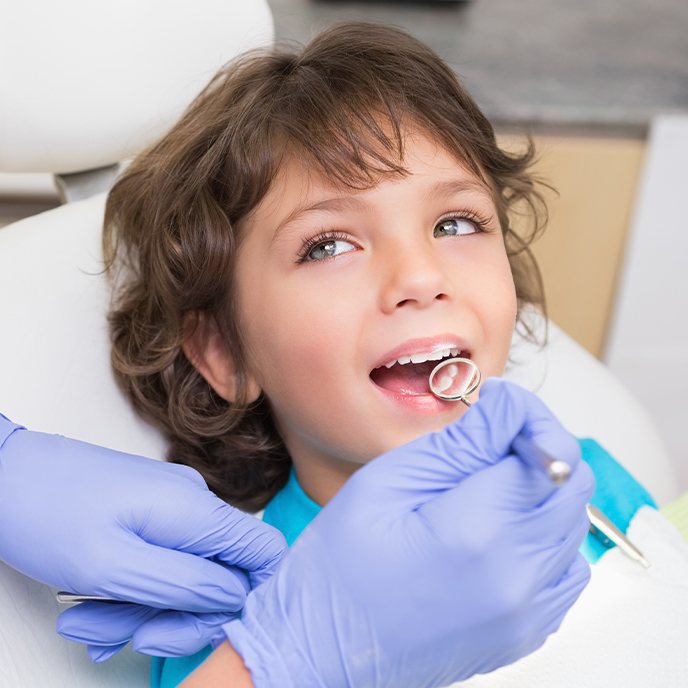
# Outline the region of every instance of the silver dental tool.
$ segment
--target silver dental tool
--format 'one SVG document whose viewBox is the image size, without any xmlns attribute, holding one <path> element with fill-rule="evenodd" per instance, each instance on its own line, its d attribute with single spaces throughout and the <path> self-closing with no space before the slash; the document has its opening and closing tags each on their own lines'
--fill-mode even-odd
<svg viewBox="0 0 688 688">
<path fill-rule="evenodd" d="M 56 602 L 63 604 L 68 604 L 93 601 L 112 603 L 125 603 L 122 601 L 100 596 L 81 595 L 61 591 L 56 593 Z"/>
<path fill-rule="evenodd" d="M 472 404 L 468 397 L 479 388 L 482 374 L 476 364 L 470 359 L 461 357 L 444 359 L 430 373 L 428 382 L 431 393 L 437 398 L 447 401 L 461 401 L 469 408 Z M 512 443 L 512 447 L 515 453 L 530 466 L 544 472 L 555 485 L 562 485 L 567 481 L 571 472 L 570 466 L 565 462 L 554 458 L 530 439 L 519 433 Z M 605 544 L 613 543 L 627 555 L 648 569 L 650 564 L 639 549 L 597 508 L 589 504 L 586 508 L 590 524 L 590 532 Z"/>
<path fill-rule="evenodd" d="M 645 568 L 649 568 L 650 564 L 639 549 L 625 536 L 626 535 L 598 509 L 592 505 L 588 504 L 586 508 L 591 525 L 590 530 L 606 545 L 608 540 L 614 543 L 628 556 L 638 562 Z"/>
</svg>

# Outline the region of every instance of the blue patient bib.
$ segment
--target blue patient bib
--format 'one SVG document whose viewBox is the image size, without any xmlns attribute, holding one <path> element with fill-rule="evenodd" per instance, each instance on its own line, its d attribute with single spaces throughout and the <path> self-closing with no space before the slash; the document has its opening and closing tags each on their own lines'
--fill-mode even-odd
<svg viewBox="0 0 688 688">
<path fill-rule="evenodd" d="M 651 496 L 608 452 L 592 439 L 581 439 L 580 443 L 583 458 L 592 468 L 596 482 L 595 492 L 589 503 L 601 510 L 622 532 L 626 533 L 630 523 L 638 510 L 646 505 L 656 509 L 657 505 Z M 580 551 L 590 563 L 594 563 L 609 549 L 614 546 L 603 537 L 589 533 L 581 546 Z"/>
</svg>

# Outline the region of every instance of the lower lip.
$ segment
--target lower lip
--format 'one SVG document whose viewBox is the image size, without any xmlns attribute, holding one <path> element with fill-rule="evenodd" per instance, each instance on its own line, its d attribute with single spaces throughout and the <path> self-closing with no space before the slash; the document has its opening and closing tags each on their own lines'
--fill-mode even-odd
<svg viewBox="0 0 688 688">
<path fill-rule="evenodd" d="M 436 397 L 430 393 L 414 395 L 397 393 L 381 387 L 371 380 L 372 385 L 385 399 L 403 408 L 422 414 L 433 415 L 455 409 L 457 402 L 443 400 Z"/>
</svg>

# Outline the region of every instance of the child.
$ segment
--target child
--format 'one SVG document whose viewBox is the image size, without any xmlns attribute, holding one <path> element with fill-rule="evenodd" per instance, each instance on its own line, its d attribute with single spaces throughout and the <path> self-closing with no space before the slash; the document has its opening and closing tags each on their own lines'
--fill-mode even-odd
<svg viewBox="0 0 688 688">
<path fill-rule="evenodd" d="M 534 152 L 512 155 L 498 148 L 492 127 L 446 65 L 430 49 L 400 30 L 351 22 L 328 29 L 298 53 L 275 50 L 247 54 L 219 73 L 162 141 L 136 159 L 110 193 L 106 213 L 105 253 L 119 280 L 119 296 L 111 315 L 114 369 L 138 410 L 165 430 L 171 441 L 170 458 L 197 468 L 217 495 L 250 511 L 265 508 L 265 519 L 282 530 L 290 543 L 359 466 L 383 452 L 450 423 L 464 413 L 464 404 L 441 402 L 428 393 L 427 375 L 441 357 L 470 356 L 485 377 L 503 373 L 512 334 L 526 302 L 544 307 L 540 278 L 528 245 L 537 232 L 541 199 L 528 169 Z M 174 685 L 210 652 L 191 658 L 154 665 L 154 685 Z M 526 238 L 513 232 L 510 216 L 517 207 L 529 209 L 534 223 Z"/>
</svg>

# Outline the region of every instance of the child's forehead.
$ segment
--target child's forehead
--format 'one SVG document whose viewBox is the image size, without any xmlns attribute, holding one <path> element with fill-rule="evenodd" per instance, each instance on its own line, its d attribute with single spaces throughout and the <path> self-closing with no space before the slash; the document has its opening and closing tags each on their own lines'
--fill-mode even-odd
<svg viewBox="0 0 688 688">
<path fill-rule="evenodd" d="M 462 156 L 422 130 L 409 129 L 404 132 L 404 147 L 397 159 L 398 169 L 376 170 L 374 161 L 367 161 L 364 154 L 359 165 L 352 165 L 350 183 L 341 183 L 341 168 L 331 172 L 320 160 L 296 148 L 286 150 L 277 169 L 267 195 L 284 193 L 286 187 L 297 188 L 302 196 L 325 193 L 336 193 L 340 195 L 353 195 L 372 190 L 387 181 L 405 178 L 416 179 L 421 183 L 429 184 L 441 177 L 466 179 L 492 196 L 493 187 L 485 174 L 476 174 Z"/>
<path fill-rule="evenodd" d="M 468 192 L 487 212 L 494 212 L 494 191 L 485 180 L 469 169 L 468 165 L 449 149 L 426 136 L 415 136 L 405 148 L 405 155 L 400 161 L 403 170 L 389 170 L 379 174 L 367 184 L 344 185 L 319 164 L 296 151 L 284 155 L 266 194 L 246 218 L 248 225 L 268 227 L 284 226 L 303 214 L 304 209 L 330 212 L 355 208 L 369 208 L 379 203 L 378 190 L 388 181 L 403 180 L 404 192 L 411 191 L 416 198 L 440 198 Z"/>
</svg>

